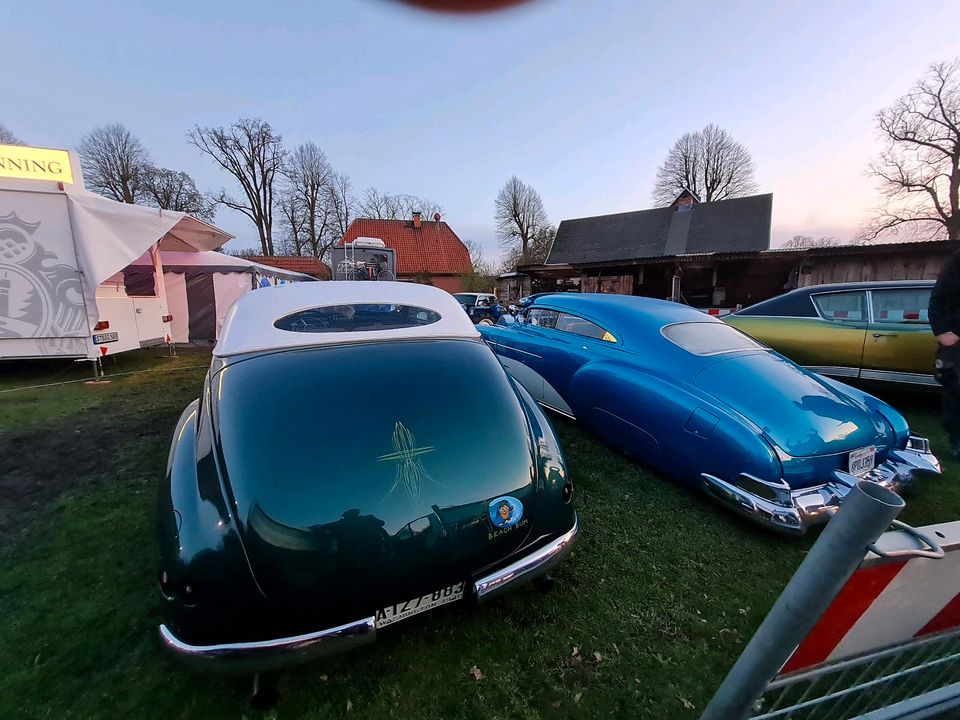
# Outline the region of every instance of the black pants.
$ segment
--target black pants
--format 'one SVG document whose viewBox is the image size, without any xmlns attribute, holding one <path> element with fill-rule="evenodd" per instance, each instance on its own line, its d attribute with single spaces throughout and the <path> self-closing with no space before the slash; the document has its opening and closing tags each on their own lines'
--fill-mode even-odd
<svg viewBox="0 0 960 720">
<path fill-rule="evenodd" d="M 960 345 L 947 348 L 940 346 L 937 351 L 936 378 L 943 388 L 942 405 L 942 422 L 954 451 L 960 450 Z"/>
</svg>

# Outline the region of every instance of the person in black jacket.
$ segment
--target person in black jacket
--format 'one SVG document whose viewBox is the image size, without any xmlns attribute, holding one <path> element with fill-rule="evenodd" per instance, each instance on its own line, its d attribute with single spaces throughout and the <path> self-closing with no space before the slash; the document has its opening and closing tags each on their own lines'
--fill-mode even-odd
<svg viewBox="0 0 960 720">
<path fill-rule="evenodd" d="M 942 269 L 931 294 L 929 309 L 929 318 L 932 331 L 939 343 L 935 368 L 936 379 L 943 387 L 942 420 L 950 442 L 951 454 L 954 459 L 960 459 L 960 375 L 957 370 L 960 363 L 960 252 L 953 254 Z"/>
</svg>

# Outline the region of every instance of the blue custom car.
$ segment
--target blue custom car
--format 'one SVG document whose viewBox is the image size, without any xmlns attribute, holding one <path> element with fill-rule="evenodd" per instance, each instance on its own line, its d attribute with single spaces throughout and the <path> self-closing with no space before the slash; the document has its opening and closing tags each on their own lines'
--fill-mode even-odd
<svg viewBox="0 0 960 720">
<path fill-rule="evenodd" d="M 485 600 L 526 581 L 540 581 L 569 552 L 578 534 L 578 520 L 571 503 L 573 490 L 553 428 L 538 405 L 510 379 L 454 299 L 439 289 L 408 283 L 303 283 L 259 290 L 238 300 L 227 314 L 201 396 L 186 408 L 177 426 L 158 500 L 159 585 L 163 600 L 162 642 L 177 654 L 204 665 L 257 671 L 347 649 L 374 638 L 377 632 L 414 614 L 457 600 Z"/>
<path fill-rule="evenodd" d="M 859 390 L 808 371 L 724 323 L 685 305 L 639 297 L 595 294 L 546 294 L 534 298 L 515 323 L 509 318 L 494 327 L 479 330 L 509 373 L 546 407 L 573 418 L 608 443 L 685 484 L 702 488 L 721 503 L 770 527 L 797 535 L 813 524 L 824 521 L 858 479 L 870 479 L 896 491 L 911 482 L 918 473 L 939 473 L 939 464 L 926 439 L 911 435 L 905 418 L 889 405 Z"/>
</svg>

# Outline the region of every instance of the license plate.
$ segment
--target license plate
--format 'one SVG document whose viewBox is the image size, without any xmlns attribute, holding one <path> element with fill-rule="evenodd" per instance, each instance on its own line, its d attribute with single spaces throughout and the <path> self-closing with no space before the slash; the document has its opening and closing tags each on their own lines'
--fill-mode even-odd
<svg viewBox="0 0 960 720">
<path fill-rule="evenodd" d="M 96 334 L 93 335 L 93 344 L 101 344 L 114 342 L 118 341 L 118 332 L 108 332 L 110 333 Z"/>
<path fill-rule="evenodd" d="M 849 452 L 849 473 L 853 475 L 862 475 L 867 473 L 873 469 L 875 465 L 876 448 L 872 446 Z"/>
<path fill-rule="evenodd" d="M 378 629 L 412 616 L 461 599 L 464 593 L 464 583 L 461 582 L 414 599 L 388 606 L 378 611 L 375 616 L 375 624 Z"/>
</svg>

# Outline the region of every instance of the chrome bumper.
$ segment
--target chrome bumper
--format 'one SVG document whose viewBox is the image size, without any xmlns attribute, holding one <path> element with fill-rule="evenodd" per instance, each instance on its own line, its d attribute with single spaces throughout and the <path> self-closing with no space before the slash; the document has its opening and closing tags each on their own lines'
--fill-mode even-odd
<svg viewBox="0 0 960 720">
<path fill-rule="evenodd" d="M 574 525 L 568 532 L 539 549 L 501 569 L 474 582 L 474 593 L 477 601 L 486 601 L 506 590 L 545 574 L 569 554 L 579 534 L 579 519 L 575 514 Z"/>
<path fill-rule="evenodd" d="M 372 616 L 340 626 L 296 636 L 259 641 L 197 646 L 183 642 L 165 625 L 159 625 L 160 639 L 168 649 L 185 660 L 201 667 L 239 672 L 261 672 L 297 664 L 325 656 L 340 653 L 374 641 L 376 637 L 376 619 Z M 565 534 L 507 566 L 475 581 L 473 585 L 477 601 L 485 601 L 506 590 L 545 574 L 569 553 L 579 533 L 579 519 L 575 518 L 574 526 Z"/>
<path fill-rule="evenodd" d="M 706 473 L 701 474 L 704 488 L 709 495 L 731 509 L 773 529 L 795 535 L 803 534 L 809 526 L 826 522 L 852 488 L 861 480 L 872 481 L 890 490 L 897 492 L 911 485 L 918 475 L 940 474 L 940 463 L 931 452 L 928 439 L 911 435 L 905 449 L 890 451 L 886 461 L 861 477 L 851 475 L 842 471 L 834 471 L 832 480 L 818 486 L 793 490 L 782 480 L 774 482 L 767 481 L 742 473 L 734 483 Z"/>
<path fill-rule="evenodd" d="M 182 642 L 164 624 L 159 627 L 160 638 L 166 647 L 185 660 L 201 667 L 239 672 L 261 672 L 297 664 L 325 656 L 343 652 L 374 641 L 376 634 L 375 620 L 373 616 L 333 628 L 296 636 L 260 641 L 198 646 Z"/>
</svg>

